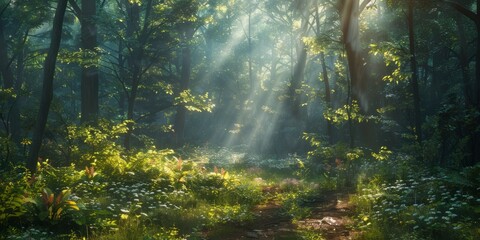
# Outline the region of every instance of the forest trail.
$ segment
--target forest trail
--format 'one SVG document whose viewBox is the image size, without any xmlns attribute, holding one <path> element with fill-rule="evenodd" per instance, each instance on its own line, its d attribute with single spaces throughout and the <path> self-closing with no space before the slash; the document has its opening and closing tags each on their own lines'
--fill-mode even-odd
<svg viewBox="0 0 480 240">
<path fill-rule="evenodd" d="M 352 222 L 351 217 L 351 207 L 348 202 L 350 194 L 341 192 L 330 191 L 323 193 L 313 200 L 305 203 L 312 211 L 309 217 L 301 220 L 294 221 L 288 216 L 282 213 L 281 206 L 273 199 L 265 204 L 257 206 L 254 210 L 256 217 L 252 222 L 240 226 L 238 225 L 228 224 L 221 226 L 205 234 L 207 239 L 218 240 L 257 239 L 262 240 L 287 240 L 304 239 L 300 233 L 303 231 L 307 231 L 315 233 L 320 233 L 323 239 L 332 240 L 342 240 L 353 239 L 357 233 L 350 228 Z M 307 238 L 311 240 L 317 238 Z"/>
</svg>

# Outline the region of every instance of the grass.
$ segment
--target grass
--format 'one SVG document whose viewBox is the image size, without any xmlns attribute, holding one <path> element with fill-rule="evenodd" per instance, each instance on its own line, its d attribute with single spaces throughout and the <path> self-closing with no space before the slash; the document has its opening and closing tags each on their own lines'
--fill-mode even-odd
<svg viewBox="0 0 480 240">
<path fill-rule="evenodd" d="M 92 166 L 85 169 L 73 165 L 61 168 L 51 167 L 48 162 L 43 163 L 36 178 L 32 178 L 27 172 L 17 169 L 15 173 L 1 173 L 7 183 L 2 185 L 4 192 L 0 199 L 10 199 L 13 195 L 15 200 L 9 201 L 0 210 L 11 213 L 0 219 L 1 235 L 9 239 L 204 239 L 245 233 L 244 227 L 257 224 L 262 218 L 254 210 L 257 206 L 270 204 L 279 205 L 277 214 L 290 221 L 292 231 L 282 232 L 275 239 L 323 239 L 325 234 L 320 231 L 308 229 L 295 229 L 295 222 L 312 216 L 314 205 L 308 204 L 327 191 L 338 191 L 343 188 L 349 165 L 357 171 L 356 178 L 357 193 L 351 198 L 351 204 L 355 207 L 354 230 L 360 232 L 358 239 L 478 239 L 480 235 L 479 221 L 480 217 L 479 166 L 465 169 L 460 172 L 434 171 L 409 165 L 395 158 L 357 160 L 336 168 L 329 167 L 328 171 L 314 166 L 318 163 L 293 155 L 278 159 L 255 156 L 225 149 L 184 149 L 187 157 L 183 160 L 172 156 L 170 151 L 157 152 L 153 150 L 137 155 L 129 164 L 122 166 L 123 171 L 103 172 Z M 55 194 L 67 189 L 72 193 L 65 201 L 72 201 L 80 210 L 65 209 L 58 222 L 39 217 L 38 206 L 27 199 L 37 199 L 45 188 L 50 188 Z M 400 174 L 392 169 L 402 169 Z M 108 170 L 114 166 L 99 168 Z"/>
</svg>

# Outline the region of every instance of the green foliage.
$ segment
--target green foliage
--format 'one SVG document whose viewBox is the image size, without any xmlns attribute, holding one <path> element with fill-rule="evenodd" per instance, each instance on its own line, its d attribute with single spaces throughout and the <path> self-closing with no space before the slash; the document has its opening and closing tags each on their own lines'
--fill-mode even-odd
<svg viewBox="0 0 480 240">
<path fill-rule="evenodd" d="M 43 186 L 47 186 L 51 189 L 55 189 L 56 190 L 68 188 L 76 184 L 84 175 L 84 173 L 80 171 L 77 171 L 76 166 L 73 164 L 67 167 L 53 167 L 48 159 L 47 159 L 42 162 L 39 162 L 37 168 L 36 180 L 36 184 L 42 185 Z"/>
<path fill-rule="evenodd" d="M 277 194 L 276 199 L 281 202 L 282 206 L 283 213 L 290 217 L 294 220 L 304 219 L 310 216 L 312 210 L 307 203 L 321 194 L 319 190 L 319 185 L 316 183 L 310 183 L 302 180 L 294 179 L 289 179 L 287 178 L 282 181 L 279 186 L 281 192 Z"/>
<path fill-rule="evenodd" d="M 323 143 L 320 136 L 316 134 L 304 133 L 302 138 L 305 140 L 311 145 L 312 149 L 307 154 L 309 162 L 307 164 L 307 168 L 311 169 L 311 174 L 323 175 L 326 181 L 330 182 L 331 185 L 335 181 L 337 187 L 349 187 L 353 186 L 358 169 L 366 158 L 365 156 L 367 151 L 366 149 L 358 148 L 350 148 L 344 144 L 341 143 L 330 146 Z"/>
<path fill-rule="evenodd" d="M 29 197 L 29 186 L 31 175 L 25 170 L 20 168 L 16 168 L 10 172 L 1 172 L 0 176 L 2 180 L 0 186 L 0 226 L 6 224 L 10 219 L 14 218 L 18 218 L 24 215 L 27 211 L 26 204 L 31 200 Z"/>
<path fill-rule="evenodd" d="M 76 164 L 82 167 L 87 167 L 94 166 L 99 171 L 117 173 L 124 173 L 127 166 L 126 160 L 122 157 L 123 149 L 117 142 L 121 135 L 127 132 L 131 121 L 125 121 L 119 124 L 114 124 L 104 120 L 100 120 L 97 127 L 91 126 L 78 126 L 72 125 L 67 128 L 70 158 L 74 160 Z"/>
<path fill-rule="evenodd" d="M 441 107 L 436 115 L 430 117 L 424 125 L 425 131 L 430 137 L 424 141 L 422 148 L 422 156 L 425 162 L 432 165 L 436 165 L 454 167 L 461 167 L 469 164 L 471 152 L 469 150 L 472 138 L 471 134 L 458 134 L 461 133 L 476 133 L 480 130 L 477 123 L 480 118 L 480 113 L 474 109 L 464 108 L 461 104 L 459 99 L 453 95 L 448 100 L 442 103 Z M 450 136 L 458 136 L 454 138 Z"/>
<path fill-rule="evenodd" d="M 71 190 L 67 189 L 63 190 L 57 194 L 53 192 L 48 188 L 44 188 L 41 192 L 39 197 L 38 197 L 30 202 L 34 203 L 37 211 L 37 216 L 40 221 L 44 221 L 48 222 L 52 224 L 57 224 L 61 220 L 68 214 L 70 210 L 80 210 L 76 202 L 70 199 Z"/>
<path fill-rule="evenodd" d="M 72 51 L 62 50 L 59 54 L 58 58 L 59 62 L 67 64 L 71 64 L 74 63 L 86 68 L 95 66 L 98 67 L 100 58 L 102 53 L 102 49 L 98 48 L 94 49 L 96 50 L 82 49 L 77 50 L 79 51 Z"/>
<path fill-rule="evenodd" d="M 387 160 L 391 156 L 393 152 L 389 150 L 388 149 L 386 146 L 383 146 L 379 149 L 381 150 L 377 153 L 373 152 L 371 154 L 373 158 L 379 161 Z"/>
<path fill-rule="evenodd" d="M 388 239 L 393 237 L 407 239 L 406 233 L 410 232 L 418 239 L 474 239 L 479 237 L 473 225 L 480 215 L 480 203 L 478 190 L 472 190 L 476 187 L 464 188 L 466 180 L 450 180 L 462 178 L 443 173 L 435 174 L 428 172 L 411 172 L 411 175 L 404 180 L 400 179 L 392 183 L 376 180 L 371 181 L 369 185 L 359 191 L 358 195 L 353 201 L 357 206 L 359 228 L 366 231 L 365 239 L 375 238 L 371 234 L 375 233 L 377 237 Z"/>
<path fill-rule="evenodd" d="M 153 148 L 129 156 L 124 172 L 97 171 L 97 166 L 77 167 L 73 164 L 67 167 L 54 167 L 46 160 L 40 163 L 37 175 L 31 182 L 27 175 L 24 180 L 11 182 L 18 183 L 16 190 L 5 184 L 9 198 L 32 195 L 31 199 L 22 199 L 22 205 L 13 200 L 7 206 L 7 213 L 16 212 L 8 217 L 12 219 L 25 216 L 30 210 L 29 218 L 25 218 L 25 223 L 34 226 L 41 224 L 47 226 L 49 231 L 57 231 L 57 227 L 66 230 L 76 227 L 88 229 L 89 233 L 99 239 L 184 239 L 183 235 L 195 233 L 196 229 L 215 227 L 227 223 L 244 223 L 252 220 L 254 216 L 251 212 L 251 208 L 265 199 L 258 183 L 246 177 L 215 168 L 210 172 L 193 161 L 185 160 L 175 157 L 172 150 L 157 150 Z M 43 236 L 43 230 L 32 232 L 12 226 L 7 235 L 12 239 L 20 239 L 24 236 Z M 2 224 L 11 225 L 6 219 L 2 219 Z M 83 236 L 84 232 L 76 232 L 72 234 Z M 1 195 L 8 203 L 7 195 Z M 104 141 L 98 141 L 99 145 Z M 28 206 L 23 210 L 22 206 Z"/>
<path fill-rule="evenodd" d="M 185 90 L 180 93 L 175 99 L 175 101 L 174 105 L 181 105 L 185 107 L 188 111 L 202 112 L 204 111 L 211 112 L 215 106 L 212 102 L 209 96 L 208 92 L 203 95 L 193 95 L 190 90 Z"/>
<path fill-rule="evenodd" d="M 404 64 L 409 57 L 405 54 L 403 49 L 395 44 L 391 42 L 383 42 L 379 44 L 370 44 L 370 53 L 374 56 L 381 56 L 384 61 L 386 66 L 392 69 L 391 73 L 382 77 L 384 81 L 392 82 L 397 84 L 408 80 L 411 74 L 405 69 Z"/>
<path fill-rule="evenodd" d="M 360 109 L 358 102 L 354 100 L 351 105 L 345 105 L 342 107 L 335 110 L 331 108 L 328 108 L 323 114 L 325 119 L 330 122 L 338 126 L 339 125 L 344 124 L 344 123 L 349 121 L 349 120 L 360 123 L 376 119 L 372 116 L 368 116 L 361 114 Z"/>
</svg>

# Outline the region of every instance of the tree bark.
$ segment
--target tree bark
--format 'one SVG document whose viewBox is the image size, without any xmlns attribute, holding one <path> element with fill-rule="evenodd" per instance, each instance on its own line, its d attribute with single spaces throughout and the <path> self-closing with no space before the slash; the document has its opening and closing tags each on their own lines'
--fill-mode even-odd
<svg viewBox="0 0 480 240">
<path fill-rule="evenodd" d="M 36 169 L 38 161 L 38 157 L 41 146 L 46 125 L 51 102 L 53 97 L 53 82 L 54 78 L 56 61 L 60 46 L 64 17 L 68 0 L 58 0 L 52 28 L 50 47 L 46 57 L 44 65 L 43 84 L 39 110 L 35 129 L 33 135 L 33 139 L 27 164 L 27 168 L 32 172 L 36 172 Z"/>
<path fill-rule="evenodd" d="M 476 19 L 475 23 L 477 32 L 476 47 L 476 79 L 474 88 L 476 96 L 476 98 L 477 110 L 480 111 L 480 0 L 477 0 L 477 8 Z M 477 156 L 477 162 L 479 161 L 480 156 Z"/>
<path fill-rule="evenodd" d="M 304 80 L 304 76 L 307 59 L 307 49 L 303 39 L 308 30 L 309 12 L 307 6 L 301 6 L 299 10 L 302 15 L 302 20 L 301 33 L 298 40 L 297 56 L 297 60 L 293 70 L 293 74 L 291 78 L 290 85 L 288 89 L 289 104 L 290 108 L 290 112 L 295 119 L 299 120 L 302 118 L 301 109 L 301 95 L 297 93 L 297 90 L 301 89 L 302 83 Z"/>
<path fill-rule="evenodd" d="M 456 22 L 457 29 L 459 37 L 459 47 L 460 45 L 459 53 L 459 62 L 462 73 L 463 86 L 464 92 L 465 104 L 467 108 L 475 105 L 474 100 L 471 95 L 471 89 L 472 87 L 470 74 L 469 59 L 467 47 L 468 43 L 465 37 L 465 31 L 462 19 L 457 19 Z"/>
<path fill-rule="evenodd" d="M 12 71 L 10 67 L 10 61 L 8 55 L 8 50 L 6 40 L 5 42 L 4 24 L 2 19 L 0 19 L 0 71 L 2 76 L 3 82 L 3 89 L 7 89 L 14 90 L 14 76 Z M 18 111 L 15 105 L 15 97 L 10 97 L 7 101 L 9 110 L 4 117 L 2 113 L 2 119 L 6 134 L 9 139 L 10 140 L 18 138 L 17 132 L 13 124 L 17 122 L 12 120 L 13 114 Z M 4 160 L 7 162 L 10 161 L 10 145 L 11 144 L 7 143 L 6 148 L 6 155 Z"/>
<path fill-rule="evenodd" d="M 148 0 L 146 3 L 145 12 L 143 22 L 143 26 L 139 26 L 141 22 L 140 17 L 140 5 L 126 0 L 125 3 L 128 13 L 127 20 L 127 36 L 131 37 L 135 40 L 130 44 L 126 43 L 126 47 L 130 50 L 129 54 L 126 58 L 129 71 L 127 79 L 130 84 L 130 92 L 125 88 L 125 94 L 127 98 L 127 119 L 133 121 L 134 121 L 134 111 L 139 88 L 142 78 L 142 74 L 145 70 L 145 66 L 141 65 L 145 54 L 144 47 L 147 43 L 150 29 L 149 27 L 150 23 L 150 15 L 153 9 L 153 0 Z M 133 122 L 128 125 L 128 130 L 125 136 L 124 142 L 124 146 L 128 151 L 131 147 L 131 141 L 133 130 Z"/>
<path fill-rule="evenodd" d="M 98 64 L 96 62 L 92 65 L 86 66 L 82 66 L 81 81 L 81 122 L 86 123 L 86 122 L 95 123 L 97 120 L 99 112 L 99 98 L 98 94 L 99 88 Z M 92 0 L 82 0 L 81 7 L 81 47 L 85 50 L 92 52 L 96 52 L 97 42 L 97 30 L 95 21 L 96 11 L 96 1 Z"/>
<path fill-rule="evenodd" d="M 129 94 L 127 94 L 127 120 L 134 120 L 134 109 L 138 90 L 138 86 L 140 82 L 140 68 L 141 56 L 139 43 L 133 45 L 135 46 L 130 46 L 131 50 L 130 54 L 127 57 L 127 61 L 128 67 L 130 72 L 128 77 L 127 77 L 130 82 L 131 89 Z M 126 1 L 126 5 L 128 14 L 127 19 L 127 36 L 132 37 L 139 35 L 140 27 L 140 8 L 138 4 Z M 131 138 L 133 129 L 133 126 L 129 125 L 129 129 L 125 136 L 124 142 L 124 146 L 128 151 L 131 147 Z M 135 41 L 139 41 L 138 37 Z"/>
<path fill-rule="evenodd" d="M 413 97 L 414 111 L 414 124 L 416 137 L 418 143 L 422 143 L 422 131 L 421 127 L 422 121 L 420 107 L 420 99 L 419 90 L 418 75 L 416 55 L 415 46 L 414 23 L 414 0 L 409 0 L 408 5 L 407 23 L 408 25 L 409 47 L 410 55 L 410 62 L 412 74 L 410 82 Z"/>
<path fill-rule="evenodd" d="M 363 62 L 361 56 L 361 52 L 359 34 L 359 16 L 360 12 L 369 0 L 365 0 L 362 4 L 362 8 L 360 8 L 359 0 L 341 0 L 340 9 L 342 20 L 342 33 L 343 35 L 342 40 L 345 47 L 351 84 L 351 88 L 352 100 L 357 100 L 362 108 L 367 108 L 366 96 L 364 90 L 362 78 L 364 72 L 363 67 Z"/>
<path fill-rule="evenodd" d="M 327 108 L 332 108 L 331 99 L 330 80 L 328 76 L 327 66 L 326 64 L 325 57 L 325 53 L 322 51 L 320 54 L 320 59 L 322 70 L 322 78 L 324 83 L 325 91 L 325 97 L 324 101 Z M 334 143 L 334 137 L 333 126 L 331 122 L 330 121 L 326 121 L 326 128 L 329 145 Z M 318 5 L 317 5 L 315 9 L 315 19 L 317 34 L 316 32 L 318 38 L 319 37 L 321 32 L 320 17 Z"/>
<path fill-rule="evenodd" d="M 7 44 L 5 38 L 4 27 L 4 23 L 2 19 L 0 19 L 0 70 L 2 75 L 3 83 L 3 88 L 6 89 L 13 88 L 14 82 L 14 76 L 12 71 L 10 67 L 8 53 Z"/>
<path fill-rule="evenodd" d="M 180 86 L 178 94 L 188 89 L 190 81 L 191 75 L 191 51 L 190 42 L 193 37 L 194 33 L 194 29 L 192 24 L 187 23 L 184 30 L 184 43 L 185 45 L 182 50 L 182 61 L 181 71 Z M 182 146 L 185 142 L 185 126 L 186 116 L 187 110 L 183 104 L 177 105 L 174 128 L 175 134 L 175 146 Z"/>
<path fill-rule="evenodd" d="M 331 101 L 331 97 L 330 84 L 326 65 L 324 53 L 322 52 L 321 51 L 320 55 L 322 67 L 322 77 L 324 82 L 325 90 L 325 103 L 328 108 L 332 107 Z M 329 141 L 330 145 L 334 143 L 333 126 L 329 121 L 326 122 L 327 126 L 327 134 Z"/>
<path fill-rule="evenodd" d="M 302 119 L 300 108 L 301 108 L 301 95 L 296 92 L 301 88 L 302 83 L 304 80 L 304 73 L 306 64 L 307 56 L 307 50 L 305 45 L 302 40 L 299 47 L 300 51 L 298 57 L 297 62 L 295 66 L 293 75 L 290 84 L 288 91 L 289 91 L 290 105 L 290 109 L 292 116 L 296 119 Z"/>
<path fill-rule="evenodd" d="M 8 55 L 8 51 L 7 44 L 5 38 L 4 27 L 4 23 L 2 19 L 0 19 L 0 70 L 3 81 L 2 89 L 7 89 L 14 90 L 14 75 L 10 66 L 10 60 Z M 2 120 L 4 121 L 6 134 L 11 139 L 15 139 L 19 136 L 13 136 L 17 129 L 12 129 L 12 114 L 16 109 L 15 103 L 15 99 L 12 97 L 8 99 L 9 110 L 6 114 L 6 116 L 2 116 Z M 7 162 L 9 156 L 7 156 Z"/>
</svg>

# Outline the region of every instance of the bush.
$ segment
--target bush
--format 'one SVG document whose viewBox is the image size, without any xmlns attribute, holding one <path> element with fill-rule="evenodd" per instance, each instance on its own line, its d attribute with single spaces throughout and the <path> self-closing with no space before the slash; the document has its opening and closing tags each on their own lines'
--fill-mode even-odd
<svg viewBox="0 0 480 240">
<path fill-rule="evenodd" d="M 2 180 L 2 184 L 0 184 L 0 226 L 5 225 L 9 222 L 10 219 L 19 219 L 27 212 L 26 203 L 30 201 L 31 190 L 30 186 L 31 176 L 27 170 L 20 167 L 18 167 L 13 170 L 8 172 L 1 172 L 0 177 Z"/>
<path fill-rule="evenodd" d="M 359 214 L 358 221 L 360 228 L 370 234 L 375 232 L 383 238 L 390 239 L 394 233 L 398 238 L 409 232 L 423 239 L 475 239 L 480 237 L 478 232 L 470 231 L 477 225 L 480 218 L 480 196 L 463 191 L 463 187 L 450 182 L 451 177 L 444 173 L 434 174 L 429 172 L 411 174 L 406 180 L 398 180 L 393 183 L 387 183 L 373 180 L 370 185 L 360 190 L 359 195 L 352 201 L 356 204 Z"/>
</svg>

